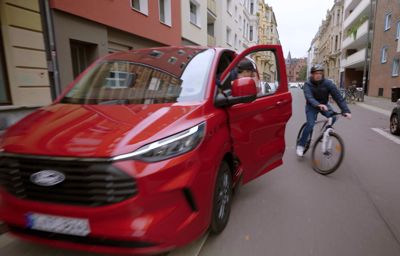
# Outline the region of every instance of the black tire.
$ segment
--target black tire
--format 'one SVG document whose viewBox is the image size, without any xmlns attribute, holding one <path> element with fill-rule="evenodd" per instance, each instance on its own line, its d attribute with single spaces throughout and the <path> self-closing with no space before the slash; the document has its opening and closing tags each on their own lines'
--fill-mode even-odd
<svg viewBox="0 0 400 256">
<path fill-rule="evenodd" d="M 298 134 L 296 142 L 296 147 L 299 144 L 300 140 L 300 139 L 305 128 L 307 124 L 308 123 L 304 123 L 301 127 Z M 304 155 L 309 149 L 311 144 L 312 134 L 312 132 L 304 148 Z"/>
<path fill-rule="evenodd" d="M 390 132 L 395 135 L 400 135 L 400 126 L 399 117 L 396 114 L 392 115 L 392 116 L 390 120 Z"/>
<path fill-rule="evenodd" d="M 218 234 L 222 232 L 225 228 L 228 222 L 230 214 L 231 209 L 232 193 L 232 177 L 230 167 L 224 160 L 220 166 L 217 177 L 214 191 L 213 202 L 213 206 L 212 217 L 210 226 L 210 230 L 212 234 Z"/>
<path fill-rule="evenodd" d="M 316 154 L 318 146 L 323 143 L 322 142 L 323 138 L 323 134 L 318 137 L 313 146 L 312 153 L 312 166 L 314 170 L 318 173 L 322 175 L 326 175 L 330 174 L 334 172 L 338 169 L 342 162 L 344 157 L 345 151 L 345 149 L 343 141 L 339 135 L 337 133 L 331 132 L 330 135 L 332 138 L 336 139 L 338 143 L 335 147 L 334 151 L 339 154 L 337 159 L 336 162 L 334 160 L 332 166 L 327 168 L 321 168 L 320 161 L 322 160 L 318 159 L 317 160 Z M 332 152 L 326 155 L 324 153 L 324 157 L 329 158 L 333 155 Z"/>
</svg>

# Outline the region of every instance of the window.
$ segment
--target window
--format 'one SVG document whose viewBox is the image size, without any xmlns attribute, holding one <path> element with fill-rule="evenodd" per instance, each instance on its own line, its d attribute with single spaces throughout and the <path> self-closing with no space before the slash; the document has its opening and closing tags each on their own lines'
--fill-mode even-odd
<svg viewBox="0 0 400 256">
<path fill-rule="evenodd" d="M 172 25 L 171 18 L 171 0 L 159 0 L 159 8 L 160 22 L 170 26 Z"/>
<path fill-rule="evenodd" d="M 385 19 L 385 31 L 389 30 L 391 27 L 391 22 L 392 14 L 390 13 L 388 14 L 386 14 Z"/>
<path fill-rule="evenodd" d="M 237 15 L 238 17 L 238 8 L 239 7 L 235 6 L 235 16 L 234 14 L 235 18 L 235 21 L 238 22 Z"/>
<path fill-rule="evenodd" d="M 229 45 L 231 45 L 231 29 L 228 27 L 227 26 L 226 33 L 226 43 Z"/>
<path fill-rule="evenodd" d="M 252 41 L 253 41 L 254 36 L 253 35 L 253 26 L 250 26 L 250 31 L 249 40 Z"/>
<path fill-rule="evenodd" d="M 231 9 L 232 5 L 231 7 L 232 3 L 232 0 L 227 0 L 227 11 L 231 16 L 232 14 Z"/>
<path fill-rule="evenodd" d="M 198 4 L 191 1 L 190 4 L 190 22 L 195 25 L 198 26 L 200 26 L 199 7 L 199 5 Z"/>
<path fill-rule="evenodd" d="M 236 50 L 237 48 L 238 41 L 237 43 L 238 40 L 238 37 L 236 33 L 234 39 L 234 46 Z"/>
<path fill-rule="evenodd" d="M 338 27 L 340 24 L 340 15 L 341 17 L 340 10 L 341 12 L 340 8 L 337 12 L 337 23 L 336 23 Z"/>
<path fill-rule="evenodd" d="M 251 1 L 250 6 L 250 11 L 251 15 L 254 15 L 254 1 Z"/>
<path fill-rule="evenodd" d="M 72 60 L 73 74 L 74 78 L 75 78 L 87 68 L 97 57 L 97 45 L 74 40 L 70 40 L 71 54 Z"/>
<path fill-rule="evenodd" d="M 146 15 L 148 15 L 148 0 L 131 0 L 131 8 L 142 13 Z"/>
<path fill-rule="evenodd" d="M 381 51 L 381 63 L 385 63 L 387 62 L 388 54 L 388 47 L 383 47 Z"/>
<path fill-rule="evenodd" d="M 400 38 L 400 21 L 398 21 L 396 27 L 396 40 L 399 40 Z"/>
<path fill-rule="evenodd" d="M 339 41 L 337 34 L 335 37 L 335 53 L 338 49 L 338 39 Z"/>
<path fill-rule="evenodd" d="M 207 32 L 208 30 L 208 35 L 212 36 L 213 38 L 214 36 L 214 30 L 215 24 L 213 23 L 209 23 L 208 25 Z"/>
<path fill-rule="evenodd" d="M 399 58 L 395 58 L 393 62 L 392 71 L 392 76 L 399 76 L 399 72 L 400 60 Z"/>
<path fill-rule="evenodd" d="M 8 81 L 6 71 L 6 67 L 4 54 L 3 47 L 3 42 L 1 34 L 1 27 L 0 29 L 0 105 L 3 104 L 11 104 L 11 101 L 8 88 Z"/>
</svg>

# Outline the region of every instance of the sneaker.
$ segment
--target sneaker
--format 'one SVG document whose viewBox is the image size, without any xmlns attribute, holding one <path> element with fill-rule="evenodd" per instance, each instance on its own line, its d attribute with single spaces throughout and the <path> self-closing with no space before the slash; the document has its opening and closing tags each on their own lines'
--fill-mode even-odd
<svg viewBox="0 0 400 256">
<path fill-rule="evenodd" d="M 296 151 L 297 156 L 299 157 L 303 157 L 304 153 L 304 147 L 302 146 L 297 146 Z"/>
</svg>

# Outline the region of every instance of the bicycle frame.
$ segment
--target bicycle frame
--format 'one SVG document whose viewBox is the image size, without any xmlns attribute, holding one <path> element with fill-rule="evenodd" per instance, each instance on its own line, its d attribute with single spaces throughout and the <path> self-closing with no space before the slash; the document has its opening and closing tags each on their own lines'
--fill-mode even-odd
<svg viewBox="0 0 400 256">
<path fill-rule="evenodd" d="M 333 122 L 334 116 L 337 116 L 341 114 L 339 113 L 334 112 L 332 116 L 323 121 L 317 121 L 316 124 L 320 123 L 324 123 L 321 129 L 321 131 L 323 134 L 322 149 L 322 153 L 325 155 L 329 154 L 332 148 L 332 140 L 330 139 L 330 135 L 333 131 L 334 132 L 333 126 Z"/>
</svg>

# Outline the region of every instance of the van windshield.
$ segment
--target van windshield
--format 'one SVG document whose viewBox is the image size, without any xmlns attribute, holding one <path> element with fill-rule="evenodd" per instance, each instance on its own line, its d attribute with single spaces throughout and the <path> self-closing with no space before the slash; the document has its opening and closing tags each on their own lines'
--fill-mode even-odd
<svg viewBox="0 0 400 256">
<path fill-rule="evenodd" d="M 163 68 L 137 62 L 133 62 L 121 60 L 109 61 L 101 62 L 80 79 L 70 91 L 61 99 L 61 103 L 80 104 L 154 104 L 184 102 L 191 102 L 204 100 L 209 75 L 212 61 L 214 57 L 214 51 L 210 49 L 201 52 L 194 56 L 187 65 L 180 77 L 163 70 Z"/>
</svg>

